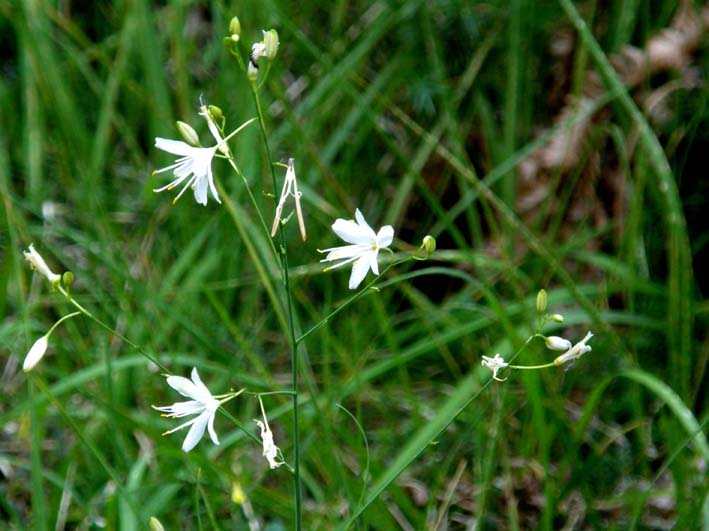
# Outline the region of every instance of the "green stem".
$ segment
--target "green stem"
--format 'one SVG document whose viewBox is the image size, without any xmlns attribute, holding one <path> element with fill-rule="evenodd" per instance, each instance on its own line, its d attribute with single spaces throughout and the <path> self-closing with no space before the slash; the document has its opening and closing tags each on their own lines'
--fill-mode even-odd
<svg viewBox="0 0 709 531">
<path fill-rule="evenodd" d="M 90 319 L 113 335 L 120 339 L 160 368 L 165 373 L 170 374 L 167 368 L 156 359 L 156 358 L 141 347 L 124 336 L 119 332 L 103 322 L 96 317 L 89 311 L 81 305 L 60 285 L 57 288 L 67 300 L 72 305 L 76 308 L 83 314 Z M 61 321 L 75 314 L 71 314 L 61 319 L 55 326 Z"/>
<path fill-rule="evenodd" d="M 538 369 L 542 369 L 555 366 L 557 365 L 553 362 L 551 362 L 546 364 L 540 365 L 527 366 L 513 365 L 508 365 L 508 368 L 513 369 L 531 370 Z"/>
<path fill-rule="evenodd" d="M 352 296 L 340 306 L 334 310 L 303 334 L 297 338 L 296 342 L 299 343 L 328 323 L 331 319 L 358 299 L 364 294 L 376 283 L 382 278 L 387 271 L 393 267 L 399 265 L 415 258 L 411 257 L 407 257 L 396 262 L 389 264 L 380 274 L 372 280 L 363 288 Z"/>
<path fill-rule="evenodd" d="M 291 365 L 293 428 L 294 438 L 294 464 L 293 468 L 295 497 L 295 530 L 302 531 L 302 491 L 300 475 L 300 452 L 299 429 L 298 400 L 298 342 L 296 337 L 292 296 L 290 284 L 287 250 L 284 228 L 281 224 L 279 228 L 281 253 L 281 262 L 288 315 L 288 324 L 291 347 Z M 271 174 L 274 191 L 278 189 L 274 166 L 265 126 L 265 122 L 256 86 L 251 82 L 251 91 L 257 109 L 259 122 Z M 265 226 L 266 232 L 270 237 L 270 233 Z"/>
</svg>

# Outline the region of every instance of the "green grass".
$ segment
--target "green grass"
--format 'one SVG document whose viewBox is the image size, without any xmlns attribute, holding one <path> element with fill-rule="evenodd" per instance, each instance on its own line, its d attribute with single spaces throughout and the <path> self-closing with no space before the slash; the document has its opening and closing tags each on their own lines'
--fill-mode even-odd
<svg viewBox="0 0 709 531">
<path fill-rule="evenodd" d="M 184 433 L 160 436 L 176 424 L 151 409 L 178 399 L 142 350 L 175 374 L 186 376 L 195 365 L 213 393 L 289 391 L 292 377 L 289 311 L 278 263 L 248 191 L 270 225 L 284 171 L 277 166 L 275 190 L 258 123 L 248 127 L 229 143 L 249 189 L 223 159 L 212 163 L 224 204 L 197 205 L 188 191 L 173 207 L 173 192 L 152 193 L 167 177 L 150 173 L 175 159 L 153 147 L 155 137 L 177 138 L 175 119 L 193 124 L 204 140 L 210 135 L 198 112 L 199 96 L 224 110 L 228 132 L 257 114 L 248 82 L 223 42 L 232 15 L 240 16 L 242 55 L 266 28 L 277 28 L 281 46 L 260 96 L 272 160 L 295 158 L 309 237 L 302 243 L 294 216 L 274 244 L 287 248 L 298 351 L 300 447 L 304 529 L 628 529 L 709 529 L 707 359 L 707 190 L 703 156 L 709 115 L 705 79 L 709 56 L 701 39 L 679 70 L 661 70 L 628 87 L 611 54 L 644 44 L 675 19 L 675 2 L 526 1 L 238 2 L 238 12 L 225 2 L 101 2 L 89 8 L 72 2 L 0 0 L 0 195 L 0 282 L 2 375 L 0 518 L 10 529 L 145 528 L 154 515 L 169 529 L 243 529 L 253 517 L 269 530 L 294 527 L 294 481 L 286 467 L 269 471 L 257 437 L 258 400 L 242 394 L 215 419 L 221 446 L 204 439 L 187 455 L 180 450 Z M 358 206 L 375 229 L 389 223 L 396 229 L 395 258 L 406 258 L 432 233 L 439 247 L 429 261 L 397 264 L 322 326 L 311 330 L 355 294 L 347 289 L 348 267 L 323 274 L 317 250 L 340 245 L 330 226 L 337 217 L 350 218 Z M 593 350 L 569 368 L 508 372 L 505 383 L 491 381 L 481 355 L 511 357 L 535 330 L 535 296 L 542 287 L 549 293 L 549 309 L 566 317 L 544 331 L 577 340 L 591 329 Z M 67 320 L 51 336 L 49 353 L 30 375 L 21 371 L 29 346 L 73 307 L 25 264 L 21 253 L 32 241 L 55 271 L 73 271 L 75 300 L 138 348 L 83 317 Z M 263 396 L 276 441 L 290 465 L 295 464 L 291 395 Z M 548 165 L 525 175 L 530 160 L 581 123 L 586 128 L 567 165 Z M 514 362 L 534 366 L 554 359 L 535 339 Z M 573 97 L 592 94 L 590 105 L 573 107 Z M 247 499 L 231 500 L 237 484 Z"/>
</svg>

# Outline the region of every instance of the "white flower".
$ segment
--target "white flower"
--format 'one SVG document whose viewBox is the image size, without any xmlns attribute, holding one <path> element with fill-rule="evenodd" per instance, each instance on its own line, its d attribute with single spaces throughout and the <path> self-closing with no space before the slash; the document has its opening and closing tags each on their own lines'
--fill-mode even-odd
<svg viewBox="0 0 709 531">
<path fill-rule="evenodd" d="M 572 343 L 568 340 L 557 336 L 550 336 L 545 338 L 545 343 L 547 348 L 551 350 L 560 351 L 567 351 L 572 347 Z"/>
<path fill-rule="evenodd" d="M 272 229 L 271 236 L 274 237 L 277 231 L 279 223 L 282 222 L 282 213 L 285 202 L 289 196 L 294 197 L 298 222 L 302 239 L 305 241 L 307 237 L 301 207 L 300 200 L 302 193 L 298 191 L 296 176 L 294 168 L 294 159 L 290 158 L 288 162 L 288 166 L 279 202 L 277 206 Z"/>
<path fill-rule="evenodd" d="M 502 369 L 508 366 L 509 364 L 505 362 L 498 352 L 494 357 L 482 356 L 483 359 L 481 363 L 484 366 L 493 371 L 493 379 L 499 381 L 503 381 L 507 378 L 502 379 L 497 377 L 497 372 Z"/>
<path fill-rule="evenodd" d="M 341 238 L 352 245 L 341 246 L 320 251 L 329 253 L 321 262 L 340 260 L 344 261 L 324 270 L 327 271 L 349 263 L 354 262 L 349 282 L 349 289 L 356 289 L 365 277 L 370 268 L 377 276 L 379 272 L 377 260 L 379 249 L 386 248 L 391 244 L 394 234 L 394 228 L 389 225 L 382 227 L 376 234 L 366 221 L 360 211 L 356 208 L 355 215 L 356 222 L 351 220 L 337 219 L 332 226 L 333 231 Z"/>
<path fill-rule="evenodd" d="M 579 358 L 587 352 L 591 351 L 592 347 L 585 344 L 593 337 L 593 334 L 589 331 L 585 337 L 566 352 L 558 357 L 554 361 L 554 365 L 561 365 L 569 361 L 575 360 Z"/>
<path fill-rule="evenodd" d="M 156 410 L 166 413 L 162 415 L 171 418 L 179 418 L 190 415 L 197 415 L 196 417 L 181 425 L 164 433 L 163 435 L 170 434 L 190 425 L 191 427 L 182 445 L 182 451 L 188 452 L 195 447 L 207 429 L 213 444 L 220 445 L 213 425 L 215 414 L 220 404 L 201 381 L 196 368 L 192 369 L 191 380 L 178 376 L 168 376 L 167 384 L 184 396 L 192 400 L 177 402 L 169 406 L 160 407 L 152 406 Z"/>
<path fill-rule="evenodd" d="M 184 181 L 187 181 L 172 203 L 175 203 L 188 188 L 193 187 L 195 200 L 202 205 L 207 205 L 207 189 L 211 190 L 212 195 L 217 202 L 221 203 L 218 193 L 215 187 L 211 167 L 211 162 L 217 150 L 217 146 L 210 148 L 193 147 L 182 141 L 173 140 L 157 137 L 155 141 L 155 147 L 173 154 L 180 156 L 173 165 L 154 171 L 155 175 L 172 169 L 176 179 L 167 185 L 153 190 L 155 192 L 161 192 L 165 190 L 171 190 L 179 185 Z"/>
<path fill-rule="evenodd" d="M 34 249 L 33 244 L 29 244 L 28 251 L 23 251 L 24 256 L 31 268 L 37 271 L 48 279 L 51 284 L 55 285 L 59 283 L 61 279 L 61 275 L 53 273 L 48 266 L 40 254 Z"/>
<path fill-rule="evenodd" d="M 274 444 L 273 435 L 269 427 L 262 401 L 259 395 L 259 400 L 261 407 L 263 418 L 263 422 L 259 420 L 255 420 L 260 429 L 263 446 L 263 452 L 262 454 L 268 462 L 271 469 L 275 469 L 284 464 L 284 461 L 277 461 L 276 458 L 279 452 L 279 448 Z"/>
<path fill-rule="evenodd" d="M 174 204 L 189 187 L 193 188 L 196 201 L 203 205 L 207 204 L 207 193 L 208 187 L 217 203 L 221 203 L 218 193 L 214 184 L 214 180 L 211 168 L 211 162 L 217 150 L 228 156 L 229 150 L 205 104 L 200 107 L 200 115 L 206 119 L 209 129 L 216 142 L 214 147 L 206 148 L 192 146 L 185 142 L 156 137 L 155 142 L 155 147 L 181 157 L 174 164 L 155 171 L 154 174 L 172 170 L 176 179 L 167 185 L 153 191 L 160 192 L 167 190 L 171 190 L 179 185 L 184 181 L 187 181 L 173 202 Z"/>
<path fill-rule="evenodd" d="M 32 370 L 38 362 L 42 359 L 46 352 L 48 345 L 49 333 L 36 340 L 34 344 L 33 344 L 26 357 L 23 364 L 23 371 L 28 372 Z"/>
</svg>

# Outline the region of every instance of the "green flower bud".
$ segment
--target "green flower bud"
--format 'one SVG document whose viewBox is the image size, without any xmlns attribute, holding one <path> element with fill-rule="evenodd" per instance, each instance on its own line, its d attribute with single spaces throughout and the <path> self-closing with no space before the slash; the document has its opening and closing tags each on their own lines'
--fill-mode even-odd
<svg viewBox="0 0 709 531">
<path fill-rule="evenodd" d="M 152 516 L 149 521 L 149 527 L 151 531 L 164 531 L 164 527 L 161 523 L 156 517 Z"/>
<path fill-rule="evenodd" d="M 231 38 L 235 43 L 239 40 L 241 29 L 239 20 L 237 16 L 233 16 L 229 24 L 229 33 L 231 34 Z"/>
<path fill-rule="evenodd" d="M 547 295 L 546 290 L 542 289 L 537 293 L 536 304 L 536 308 L 537 312 L 541 314 L 546 310 L 547 306 Z"/>
<path fill-rule="evenodd" d="M 273 60 L 276 56 L 278 51 L 279 45 L 279 39 L 277 31 L 274 28 L 266 32 L 263 32 L 263 43 L 265 47 L 265 55 L 268 60 Z"/>
<path fill-rule="evenodd" d="M 560 314 L 555 314 L 551 316 L 551 319 L 555 322 L 559 323 L 563 323 L 564 321 L 564 317 Z"/>
<path fill-rule="evenodd" d="M 73 284 L 74 280 L 74 276 L 73 272 L 69 271 L 67 271 L 63 273 L 62 277 L 62 281 L 64 285 L 68 288 Z"/>
<path fill-rule="evenodd" d="M 214 119 L 215 120 L 223 120 L 224 116 L 222 110 L 218 107 L 213 105 L 209 105 L 208 110 L 210 114 Z"/>
<path fill-rule="evenodd" d="M 421 248 L 423 248 L 429 257 L 435 251 L 436 247 L 436 240 L 432 235 L 427 235 L 423 238 Z"/>
<path fill-rule="evenodd" d="M 247 71 L 247 75 L 249 80 L 253 82 L 255 82 L 258 78 L 258 67 L 254 65 L 254 61 L 249 61 Z"/>
<path fill-rule="evenodd" d="M 199 146 L 199 138 L 197 134 L 193 128 L 188 124 L 181 121 L 177 121 L 176 124 L 178 130 L 183 139 L 189 144 L 193 146 Z"/>
</svg>

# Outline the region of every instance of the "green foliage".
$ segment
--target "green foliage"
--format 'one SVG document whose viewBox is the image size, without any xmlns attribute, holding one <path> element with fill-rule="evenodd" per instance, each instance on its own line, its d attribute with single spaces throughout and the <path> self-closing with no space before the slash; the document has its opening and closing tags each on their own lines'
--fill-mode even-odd
<svg viewBox="0 0 709 531">
<path fill-rule="evenodd" d="M 707 137 L 706 42 L 697 42 L 678 67 L 659 70 L 631 85 L 612 54 L 643 45 L 676 20 L 676 1 L 468 1 L 292 2 L 67 2 L 0 0 L 0 252 L 0 358 L 3 362 L 0 519 L 12 528 L 146 528 L 153 515 L 168 529 L 244 529 L 251 512 L 268 529 L 290 529 L 293 516 L 293 479 L 285 467 L 269 471 L 257 442 L 218 414 L 219 447 L 204 440 L 189 455 L 180 451 L 182 435 L 160 436 L 174 425 L 149 407 L 176 399 L 156 367 L 132 347 L 85 318 L 69 319 L 54 331 L 47 356 L 31 375 L 22 374 L 21 363 L 33 342 L 73 308 L 25 265 L 21 252 L 32 241 L 55 272 L 73 272 L 72 295 L 98 318 L 149 353 L 173 373 L 186 376 L 194 365 L 213 392 L 286 390 L 291 374 L 286 303 L 276 258 L 243 182 L 222 159 L 212 163 L 224 204 L 197 205 L 188 191 L 173 207 L 171 193 L 154 194 L 168 177 L 150 174 L 175 160 L 153 146 L 155 137 L 179 138 L 175 121 L 186 121 L 204 140 L 210 133 L 197 115 L 200 98 L 223 109 L 227 132 L 257 115 L 247 80 L 223 44 L 233 15 L 238 15 L 243 56 L 264 29 L 275 27 L 281 43 L 261 95 L 273 163 L 295 157 L 309 239 L 302 243 L 294 216 L 285 224 L 298 336 L 308 333 L 300 348 L 300 427 L 305 529 L 456 528 L 476 524 L 483 529 L 664 527 L 709 529 L 709 489 L 706 476 L 707 362 L 707 190 L 703 167 Z M 339 245 L 330 227 L 335 218 L 350 218 L 358 206 L 373 226 L 395 226 L 397 258 L 414 251 L 428 233 L 438 242 L 431 260 L 392 267 L 378 283 L 315 332 L 310 329 L 350 298 L 345 270 L 323 273 L 317 250 Z M 548 311 L 565 316 L 549 332 L 578 340 L 593 329 L 593 350 L 569 368 L 511 372 L 505 383 L 490 381 L 480 356 L 516 353 L 536 327 L 536 292 L 546 289 Z M 258 126 L 253 125 L 230 140 L 231 151 L 269 225 L 277 198 Z M 288 461 L 293 451 L 290 396 L 264 396 L 275 439 Z M 563 164 L 529 167 L 561 135 L 572 139 L 580 123 L 584 130 Z M 257 402 L 236 398 L 225 409 L 254 435 Z M 554 360 L 535 338 L 517 361 L 532 365 Z M 246 498 L 232 501 L 237 484 Z"/>
</svg>

